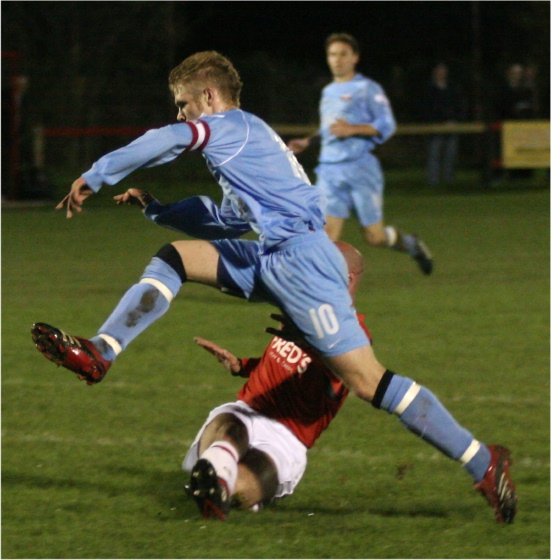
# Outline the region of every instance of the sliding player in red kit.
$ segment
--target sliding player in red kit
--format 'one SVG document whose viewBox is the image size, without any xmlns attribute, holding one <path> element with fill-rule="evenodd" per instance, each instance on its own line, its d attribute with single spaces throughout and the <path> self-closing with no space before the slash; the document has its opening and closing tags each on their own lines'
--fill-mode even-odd
<svg viewBox="0 0 551 560">
<path fill-rule="evenodd" d="M 266 329 L 275 335 L 260 358 L 238 358 L 212 342 L 199 338 L 194 339 L 197 343 L 215 356 L 232 375 L 249 379 L 237 394 L 238 401 L 215 408 L 204 423 L 183 462 L 183 469 L 191 473 L 188 493 L 196 501 L 203 516 L 225 519 L 231 506 L 257 509 L 279 498 L 292 493 L 304 474 L 307 462 L 306 454 L 337 414 L 349 393 L 342 380 L 335 376 L 322 360 L 304 340 L 288 319 L 279 315 L 271 316 L 282 321 L 281 331 Z M 348 265 L 349 290 L 353 300 L 364 269 L 363 256 L 347 242 L 336 242 Z M 372 339 L 361 315 L 357 315 L 359 322 L 366 335 Z"/>
</svg>

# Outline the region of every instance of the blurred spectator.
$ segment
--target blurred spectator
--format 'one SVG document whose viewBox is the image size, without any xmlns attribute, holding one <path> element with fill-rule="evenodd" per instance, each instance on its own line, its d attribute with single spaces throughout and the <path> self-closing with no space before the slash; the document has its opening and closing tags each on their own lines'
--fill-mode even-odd
<svg viewBox="0 0 551 560">
<path fill-rule="evenodd" d="M 540 109 L 538 74 L 538 68 L 536 64 L 531 63 L 526 66 L 524 72 L 524 86 L 530 94 L 532 111 L 532 118 L 541 118 Z"/>
<path fill-rule="evenodd" d="M 442 123 L 451 124 L 465 119 L 466 113 L 466 105 L 463 94 L 459 86 L 448 79 L 448 66 L 441 61 L 433 67 L 430 81 L 426 89 L 423 101 L 423 119 L 429 123 Z M 457 160 L 459 139 L 457 134 L 436 134 L 429 136 L 428 145 L 427 178 L 428 184 L 433 187 L 437 186 L 441 181 L 445 184 L 453 182 L 455 175 L 455 169 Z"/>
<path fill-rule="evenodd" d="M 23 96 L 27 88 L 27 78 L 23 76 L 11 75 L 3 77 L 2 84 L 2 198 L 15 198 L 20 177 L 20 154 L 22 130 L 21 120 L 22 116 L 21 104 Z"/>
<path fill-rule="evenodd" d="M 500 92 L 497 100 L 498 114 L 498 118 L 502 120 L 531 119 L 536 117 L 536 92 L 535 88 L 536 68 L 532 66 L 526 68 L 517 63 L 509 66 L 506 72 L 505 81 Z"/>
<path fill-rule="evenodd" d="M 537 69 L 535 65 L 524 66 L 518 63 L 510 65 L 506 71 L 505 82 L 500 93 L 496 104 L 499 110 L 498 117 L 501 120 L 527 120 L 537 118 L 537 94 L 536 85 Z M 529 169 L 509 169 L 506 176 L 510 179 L 525 179 L 530 178 L 533 174 L 533 170 Z"/>
<path fill-rule="evenodd" d="M 31 122 L 28 115 L 28 102 L 26 94 L 29 86 L 29 77 L 17 74 L 9 75 L 7 71 L 2 83 L 2 184 L 1 191 L 2 201 L 27 200 L 45 200 L 53 198 L 55 188 L 48 178 L 44 169 L 37 168 L 34 164 Z"/>
</svg>

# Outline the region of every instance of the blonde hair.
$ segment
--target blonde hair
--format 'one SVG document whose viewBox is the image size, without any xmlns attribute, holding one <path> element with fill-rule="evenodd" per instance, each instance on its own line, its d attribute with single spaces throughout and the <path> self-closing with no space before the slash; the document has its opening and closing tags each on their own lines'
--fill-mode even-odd
<svg viewBox="0 0 551 560">
<path fill-rule="evenodd" d="M 192 93 L 195 97 L 207 85 L 213 86 L 219 93 L 223 100 L 238 107 L 240 103 L 240 95 L 243 84 L 237 71 L 230 60 L 216 51 L 202 51 L 188 57 L 172 70 L 169 76 L 169 87 L 173 95 L 180 85 L 185 85 L 191 88 Z"/>
</svg>

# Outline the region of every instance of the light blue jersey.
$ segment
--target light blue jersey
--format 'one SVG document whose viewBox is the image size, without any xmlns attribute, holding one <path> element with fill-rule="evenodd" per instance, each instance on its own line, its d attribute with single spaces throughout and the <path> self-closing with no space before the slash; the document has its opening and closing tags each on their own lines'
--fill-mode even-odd
<svg viewBox="0 0 551 560">
<path fill-rule="evenodd" d="M 395 132 L 396 124 L 390 104 L 382 87 L 374 81 L 358 73 L 352 80 L 345 82 L 332 82 L 323 89 L 320 105 L 320 131 L 322 143 L 319 163 L 333 163 L 356 160 L 373 150 L 375 146 L 384 142 Z M 351 124 L 370 124 L 379 131 L 379 136 L 374 137 L 358 136 L 343 138 L 338 138 L 331 134 L 330 127 L 337 119 L 343 119 Z"/>
<path fill-rule="evenodd" d="M 185 151 L 197 150 L 201 151 L 213 176 L 221 187 L 224 197 L 217 217 L 229 226 L 247 224 L 257 233 L 264 249 L 273 247 L 295 235 L 322 230 L 324 225 L 320 190 L 311 184 L 302 167 L 277 134 L 261 119 L 238 108 L 229 111 L 202 117 L 196 121 L 175 124 L 149 131 L 125 147 L 110 153 L 98 160 L 83 176 L 90 188 L 97 192 L 105 182 L 113 186 L 136 169 L 159 165 L 172 161 Z"/>
<path fill-rule="evenodd" d="M 338 355 L 370 343 L 359 325 L 348 289 L 346 261 L 324 231 L 324 216 L 320 205 L 321 191 L 310 183 L 303 169 L 276 133 L 260 119 L 241 110 L 237 109 L 149 131 L 132 143 L 101 158 L 82 176 L 93 190 L 98 191 L 104 183 L 115 184 L 136 169 L 167 163 L 186 151 L 201 150 L 211 172 L 223 191 L 222 205 L 218 206 L 207 197 L 197 196 L 163 206 L 156 200 L 147 205 L 146 216 L 157 223 L 202 239 L 209 239 L 217 249 L 223 273 L 218 272 L 218 284 L 223 290 L 253 301 L 261 300 L 275 304 L 291 317 L 310 343 L 326 356 Z M 101 332 L 124 342 L 119 316 L 115 311 L 115 321 L 105 323 Z M 156 258 L 143 277 L 158 279 L 158 268 L 164 263 Z M 252 230 L 259 234 L 259 241 L 234 239 Z M 180 278 L 174 273 L 175 286 L 179 284 Z"/>
<path fill-rule="evenodd" d="M 371 152 L 378 145 L 389 139 L 395 131 L 396 124 L 390 104 L 382 87 L 374 81 L 357 73 L 352 80 L 345 82 L 333 82 L 324 88 L 320 105 L 320 121 L 321 150 L 319 158 L 319 164 L 316 168 L 317 184 L 323 192 L 326 201 L 325 214 L 336 218 L 347 219 L 353 209 L 363 227 L 383 221 L 383 201 L 384 179 L 378 159 Z M 378 136 L 354 136 L 340 139 L 331 133 L 330 126 L 340 118 L 351 124 L 369 124 L 379 131 Z"/>
</svg>

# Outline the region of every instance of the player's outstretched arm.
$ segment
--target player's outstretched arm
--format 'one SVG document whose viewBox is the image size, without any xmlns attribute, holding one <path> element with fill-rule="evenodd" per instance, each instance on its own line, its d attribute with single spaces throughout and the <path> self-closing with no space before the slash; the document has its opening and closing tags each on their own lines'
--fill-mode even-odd
<svg viewBox="0 0 551 560">
<path fill-rule="evenodd" d="M 72 218 L 73 214 L 73 211 L 80 212 L 82 211 L 82 203 L 91 195 L 95 193 L 87 184 L 84 178 L 80 176 L 72 185 L 69 194 L 63 198 L 61 202 L 55 207 L 56 210 L 60 210 L 66 206 L 66 214 L 67 218 Z"/>
<path fill-rule="evenodd" d="M 146 217 L 158 225 L 177 231 L 198 239 L 210 240 L 217 239 L 229 239 L 239 237 L 252 230 L 250 225 L 233 214 L 230 205 L 217 206 L 212 200 L 205 196 L 194 196 L 175 202 L 162 204 L 149 192 L 141 189 L 131 188 L 124 193 L 114 196 L 115 202 L 120 205 L 128 204 L 140 207 Z"/>
<path fill-rule="evenodd" d="M 234 375 L 238 376 L 240 373 L 242 368 L 241 361 L 236 356 L 212 342 L 195 336 L 194 340 L 197 344 L 214 356 L 225 368 L 228 371 Z"/>
</svg>

